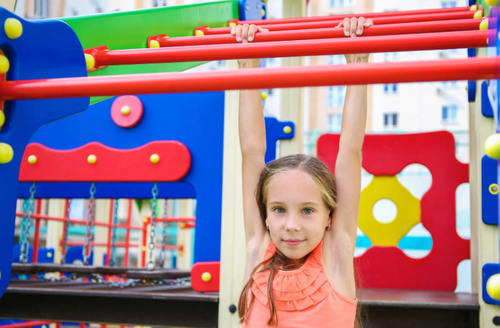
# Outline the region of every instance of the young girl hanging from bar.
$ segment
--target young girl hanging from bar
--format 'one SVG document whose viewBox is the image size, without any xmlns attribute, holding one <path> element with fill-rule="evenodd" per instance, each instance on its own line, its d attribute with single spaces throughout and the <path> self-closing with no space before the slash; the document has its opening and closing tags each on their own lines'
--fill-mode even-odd
<svg viewBox="0 0 500 328">
<path fill-rule="evenodd" d="M 293 328 L 304 327 L 327 328 L 351 328 L 355 326 L 357 304 L 353 260 L 356 238 L 361 186 L 361 152 L 365 131 L 367 104 L 367 85 L 348 86 L 344 106 L 339 150 L 335 170 L 335 178 L 323 162 L 316 157 L 300 154 L 285 156 L 266 164 L 264 160 L 266 149 L 264 116 L 259 90 L 241 90 L 239 101 L 239 134 L 242 156 L 244 222 L 246 242 L 246 265 L 244 279 L 245 283 L 238 304 L 238 311 L 243 327 L 265 327 L 269 326 Z M 355 37 L 363 34 L 363 29 L 373 24 L 363 18 L 347 18 L 338 26 L 344 28 L 346 36 Z M 238 42 L 251 42 L 257 32 L 267 32 L 263 28 L 252 25 L 239 25 L 231 30 Z M 368 54 L 358 55 L 345 55 L 349 65 L 368 61 Z M 239 60 L 240 69 L 259 68 L 259 59 Z"/>
</svg>

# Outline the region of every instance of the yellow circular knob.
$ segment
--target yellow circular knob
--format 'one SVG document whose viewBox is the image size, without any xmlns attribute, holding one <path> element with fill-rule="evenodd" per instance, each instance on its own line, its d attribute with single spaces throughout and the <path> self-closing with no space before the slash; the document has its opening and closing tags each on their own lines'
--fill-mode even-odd
<svg viewBox="0 0 500 328">
<path fill-rule="evenodd" d="M 28 163 L 31 164 L 36 164 L 37 160 L 37 157 L 34 155 L 30 155 L 28 158 Z"/>
<path fill-rule="evenodd" d="M 14 154 L 13 149 L 11 146 L 5 143 L 0 143 L 0 164 L 4 164 L 9 163 L 12 159 Z"/>
<path fill-rule="evenodd" d="M 4 28 L 5 32 L 8 38 L 12 39 L 16 39 L 20 37 L 23 33 L 23 29 L 22 25 L 20 21 L 14 18 L 9 18 L 5 20 Z"/>
<path fill-rule="evenodd" d="M 293 131 L 292 130 L 290 126 L 285 126 L 283 130 L 285 132 L 283 133 L 289 134 Z"/>
<path fill-rule="evenodd" d="M 488 293 L 491 298 L 498 300 L 500 300 L 500 274 L 495 274 L 488 279 L 486 287 Z"/>
<path fill-rule="evenodd" d="M 485 151 L 488 156 L 494 159 L 500 159 L 500 134 L 494 134 L 490 136 L 486 139 L 485 146 Z"/>
<path fill-rule="evenodd" d="M 160 160 L 160 158 L 158 154 L 152 154 L 150 158 L 150 161 L 155 164 L 159 162 Z"/>
<path fill-rule="evenodd" d="M 498 6 L 499 1 L 497 0 L 485 0 L 486 3 L 491 6 Z"/>
<path fill-rule="evenodd" d="M 93 155 L 89 155 L 87 161 L 88 159 L 88 163 L 91 164 L 95 164 L 97 160 L 97 157 L 96 156 L 92 154 Z"/>
<path fill-rule="evenodd" d="M 269 1 L 267 0 L 263 0 L 264 3 L 267 3 Z"/>
<path fill-rule="evenodd" d="M 95 58 L 90 54 L 85 53 L 85 57 L 87 72 L 95 67 Z"/>
<path fill-rule="evenodd" d="M 0 111 L 0 127 L 2 127 L 4 125 L 5 121 L 5 115 L 3 111 L 1 109 Z"/>
<path fill-rule="evenodd" d="M 204 36 L 204 32 L 200 30 L 196 30 L 195 32 L 195 36 Z"/>
<path fill-rule="evenodd" d="M 499 191 L 499 185 L 494 183 L 489 186 L 489 192 L 494 195 L 497 195 Z"/>
<path fill-rule="evenodd" d="M 160 43 L 156 40 L 151 40 L 149 44 L 149 48 L 160 48 Z"/>
<path fill-rule="evenodd" d="M 0 55 L 0 74 L 4 74 L 8 72 L 10 67 L 10 63 L 7 57 L 3 55 Z"/>
<path fill-rule="evenodd" d="M 51 252 L 48 252 L 47 255 L 48 258 L 52 258 L 52 256 L 53 256 Z"/>
<path fill-rule="evenodd" d="M 261 10 L 261 15 L 263 18 L 266 14 L 266 12 L 264 8 Z"/>
<path fill-rule="evenodd" d="M 489 26 L 489 21 L 486 17 L 486 19 L 482 20 L 479 27 L 481 31 L 482 30 L 487 30 Z"/>
<path fill-rule="evenodd" d="M 261 94 L 261 98 L 262 100 L 266 100 L 268 96 L 268 93 L 264 91 L 262 91 Z"/>
<path fill-rule="evenodd" d="M 129 115 L 131 110 L 129 106 L 123 106 L 121 109 L 121 113 L 124 115 Z"/>
<path fill-rule="evenodd" d="M 475 12 L 474 17 L 476 19 L 482 18 L 483 16 L 483 11 L 481 10 L 479 10 Z"/>
<path fill-rule="evenodd" d="M 204 282 L 210 282 L 212 278 L 210 273 L 208 272 L 204 272 L 201 277 Z"/>
</svg>

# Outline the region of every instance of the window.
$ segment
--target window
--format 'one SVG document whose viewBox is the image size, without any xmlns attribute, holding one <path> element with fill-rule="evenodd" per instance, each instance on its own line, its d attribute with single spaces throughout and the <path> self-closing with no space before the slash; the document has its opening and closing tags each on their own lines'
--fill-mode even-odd
<svg viewBox="0 0 500 328">
<path fill-rule="evenodd" d="M 334 87 L 328 87 L 328 106 L 331 107 L 342 107 L 344 103 L 345 98 L 346 86 L 338 86 Z"/>
<path fill-rule="evenodd" d="M 398 54 L 397 52 L 393 52 L 391 53 L 384 53 L 384 61 L 397 61 L 398 59 Z"/>
<path fill-rule="evenodd" d="M 342 114 L 332 114 L 328 116 L 328 125 L 327 127 L 328 131 L 333 132 L 340 132 L 341 130 Z"/>
<path fill-rule="evenodd" d="M 443 123 L 452 123 L 457 121 L 458 107 L 457 105 L 448 105 L 442 107 L 442 119 Z"/>
<path fill-rule="evenodd" d="M 384 84 L 384 93 L 387 94 L 396 94 L 398 91 L 398 84 Z"/>
<path fill-rule="evenodd" d="M 446 82 L 442 82 L 443 89 L 444 88 L 457 88 L 458 86 L 458 85 L 457 81 L 444 81 Z"/>
<path fill-rule="evenodd" d="M 383 123 L 385 129 L 393 128 L 397 128 L 398 124 L 398 114 L 396 113 L 385 113 L 383 117 L 384 121 Z"/>
<path fill-rule="evenodd" d="M 330 6 L 333 7 L 351 7 L 356 5 L 356 0 L 330 0 Z"/>
<path fill-rule="evenodd" d="M 167 5 L 167 1 L 165 0 L 153 0 L 153 7 L 160 7 L 165 6 Z"/>
<path fill-rule="evenodd" d="M 457 1 L 443 1 L 442 4 L 442 8 L 448 8 L 457 7 Z"/>
<path fill-rule="evenodd" d="M 331 55 L 329 56 L 328 57 L 328 64 L 332 65 L 345 64 L 347 63 L 344 55 Z"/>
</svg>

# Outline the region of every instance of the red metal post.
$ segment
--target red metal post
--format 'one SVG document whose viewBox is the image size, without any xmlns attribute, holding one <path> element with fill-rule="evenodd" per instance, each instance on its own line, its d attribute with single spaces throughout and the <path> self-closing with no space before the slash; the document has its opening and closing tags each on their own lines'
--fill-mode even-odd
<svg viewBox="0 0 500 328">
<path fill-rule="evenodd" d="M 127 217 L 127 221 L 126 225 L 127 225 L 126 231 L 125 242 L 125 250 L 124 267 L 128 267 L 129 262 L 129 258 L 130 238 L 130 229 L 131 219 L 133 200 L 129 198 L 129 204 Z"/>
<path fill-rule="evenodd" d="M 421 10 L 399 11 L 375 13 L 348 14 L 342 15 L 319 16 L 313 17 L 304 17 L 288 18 L 276 19 L 254 20 L 241 21 L 241 24 L 246 23 L 246 24 L 265 25 L 280 24 L 293 23 L 310 22 L 325 21 L 335 19 L 341 19 L 355 17 L 360 17 L 371 18 L 400 16 L 415 15 L 424 15 L 442 13 L 446 13 L 467 11 L 471 11 L 471 7 L 456 7 L 452 8 L 447 8 L 427 9 Z"/>
<path fill-rule="evenodd" d="M 146 267 L 146 261 L 147 239 L 148 225 L 150 221 L 148 218 L 143 218 L 143 227 L 142 242 L 141 253 L 142 251 L 141 267 Z"/>
<path fill-rule="evenodd" d="M 412 15 L 388 17 L 376 17 L 372 19 L 375 26 L 379 25 L 409 23 L 447 20 L 470 19 L 474 18 L 475 12 L 471 11 L 458 11 L 460 12 L 442 13 L 423 15 Z M 330 20 L 311 22 L 280 24 L 265 25 L 265 28 L 271 31 L 293 30 L 337 27 L 343 20 L 336 17 Z M 205 35 L 224 34 L 229 34 L 231 29 L 232 28 L 226 27 L 224 28 L 202 29 Z"/>
<path fill-rule="evenodd" d="M 376 25 L 365 29 L 361 37 L 387 35 L 426 33 L 478 30 L 482 20 L 478 19 L 464 19 L 462 20 L 421 22 L 419 23 L 408 23 L 385 25 Z M 253 42 L 291 41 L 298 40 L 336 38 L 345 38 L 344 31 L 342 28 L 322 28 L 315 29 L 279 31 L 264 33 L 256 33 Z M 196 36 L 184 37 L 174 37 L 170 38 L 160 37 L 155 38 L 159 43 L 161 47 L 186 46 L 202 45 L 225 44 L 237 43 L 235 37 L 229 34 L 221 34 L 219 35 L 207 35 L 200 37 Z"/>
<path fill-rule="evenodd" d="M 33 246 L 33 252 L 32 263 L 37 263 L 38 259 L 39 242 L 40 236 L 40 219 L 35 219 L 35 228 Z M 38 199 L 37 201 L 36 199 L 36 210 L 35 214 L 37 214 L 41 213 L 42 199 Z"/>
<path fill-rule="evenodd" d="M 371 63 L 351 65 L 338 65 L 274 68 L 262 68 L 213 72 L 187 73 L 167 73 L 71 78 L 22 81 L 8 81 L 0 84 L 0 94 L 3 99 L 23 99 L 81 97 L 123 94 L 145 94 L 254 89 L 289 88 L 311 86 L 324 86 L 437 81 L 492 79 L 499 78 L 499 57 L 478 58 L 413 62 L 379 63 Z"/>
<path fill-rule="evenodd" d="M 478 30 L 476 31 L 446 32 L 438 33 L 380 36 L 353 38 L 346 38 L 269 42 L 238 44 L 230 44 L 184 47 L 178 47 L 147 49 L 138 49 L 107 51 L 98 52 L 95 58 L 96 66 L 111 65 L 128 65 L 154 63 L 186 62 L 256 58 L 312 56 L 360 53 L 430 50 L 487 47 L 488 30 Z M 6 85 L 12 82 L 8 81 L 0 84 Z M 2 92 L 3 99 L 10 100 L 3 96 L 4 92 Z M 54 94 L 61 90 L 54 90 Z"/>
<path fill-rule="evenodd" d="M 107 249 L 106 260 L 106 264 L 108 267 L 110 263 L 111 253 L 111 245 L 112 241 L 111 240 L 112 236 L 113 222 L 113 211 L 114 203 L 113 205 L 114 200 L 112 199 L 110 199 L 110 208 L 109 219 L 108 236 Z"/>
</svg>

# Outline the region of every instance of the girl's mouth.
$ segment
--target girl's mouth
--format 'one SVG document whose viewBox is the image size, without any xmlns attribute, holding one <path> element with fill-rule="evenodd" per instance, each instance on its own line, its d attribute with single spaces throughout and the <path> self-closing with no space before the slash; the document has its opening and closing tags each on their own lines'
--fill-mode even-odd
<svg viewBox="0 0 500 328">
<path fill-rule="evenodd" d="M 287 239 L 289 240 L 284 240 L 284 242 L 288 244 L 290 246 L 296 246 L 302 243 L 305 240 L 293 239 Z"/>
</svg>

